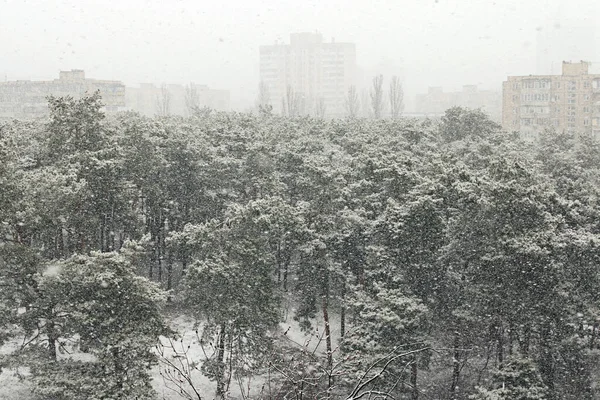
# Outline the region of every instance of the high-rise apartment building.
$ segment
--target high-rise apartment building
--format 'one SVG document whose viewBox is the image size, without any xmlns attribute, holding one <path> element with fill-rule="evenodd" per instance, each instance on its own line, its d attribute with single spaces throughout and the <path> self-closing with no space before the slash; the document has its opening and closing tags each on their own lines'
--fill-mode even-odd
<svg viewBox="0 0 600 400">
<path fill-rule="evenodd" d="M 48 114 L 47 96 L 53 95 L 57 97 L 68 96 L 78 99 L 99 90 L 104 104 L 104 111 L 109 114 L 117 112 L 125 109 L 125 85 L 119 81 L 87 79 L 83 70 L 72 70 L 70 71 L 61 71 L 58 79 L 50 81 L 30 81 L 26 80 L 16 81 L 0 82 L 0 119 L 8 119 L 12 118 L 23 119 L 29 119 L 41 117 Z"/>
<path fill-rule="evenodd" d="M 321 33 L 296 33 L 290 35 L 290 44 L 279 44 L 260 46 L 260 76 L 261 84 L 266 92 L 270 103 L 276 112 L 288 114 L 318 114 L 324 111 L 325 115 L 335 117 L 345 115 L 345 99 L 349 87 L 355 84 L 356 64 L 356 52 L 354 43 L 324 42 Z"/>
<path fill-rule="evenodd" d="M 582 61 L 578 63 L 562 62 L 562 75 L 543 75 L 513 76 L 503 83 L 503 104 L 502 121 L 504 129 L 512 131 L 521 131 L 525 137 L 533 137 L 549 126 L 559 130 L 600 135 L 600 75 L 588 74 L 590 62 Z"/>
</svg>

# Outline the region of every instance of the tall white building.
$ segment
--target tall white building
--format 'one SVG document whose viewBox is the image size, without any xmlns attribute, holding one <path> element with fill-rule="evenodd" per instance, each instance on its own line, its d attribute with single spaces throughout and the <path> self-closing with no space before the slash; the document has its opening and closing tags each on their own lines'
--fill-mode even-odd
<svg viewBox="0 0 600 400">
<path fill-rule="evenodd" d="M 331 117 L 340 117 L 345 115 L 345 99 L 349 87 L 355 84 L 356 66 L 356 49 L 353 43 L 324 42 L 321 33 L 296 33 L 290 35 L 290 44 L 279 44 L 260 46 L 260 78 L 263 91 L 276 112 L 287 114 L 324 114 Z"/>
</svg>

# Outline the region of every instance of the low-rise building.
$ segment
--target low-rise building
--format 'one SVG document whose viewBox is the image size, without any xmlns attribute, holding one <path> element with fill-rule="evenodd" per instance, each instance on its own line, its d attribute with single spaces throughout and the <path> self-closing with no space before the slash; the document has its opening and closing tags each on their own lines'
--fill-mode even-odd
<svg viewBox="0 0 600 400">
<path fill-rule="evenodd" d="M 185 86 L 177 84 L 166 84 L 159 86 L 148 83 L 142 83 L 138 88 L 126 87 L 126 103 L 129 110 L 136 111 L 145 116 L 164 115 L 177 115 L 188 116 L 194 108 L 200 108 L 207 107 L 219 111 L 228 111 L 230 108 L 230 94 L 228 90 L 218 90 L 212 89 L 205 85 L 191 84 Z"/>
<path fill-rule="evenodd" d="M 0 82 L 0 119 L 32 119 L 42 117 L 49 113 L 47 97 L 51 95 L 56 97 L 69 96 L 79 99 L 87 94 L 91 94 L 99 90 L 104 104 L 103 110 L 108 114 L 115 113 L 125 109 L 125 85 L 119 81 L 87 79 L 83 70 L 73 70 L 69 71 L 61 71 L 58 79 L 50 81 L 34 81 L 24 80 Z"/>
<path fill-rule="evenodd" d="M 501 96 L 499 92 L 488 90 L 479 90 L 477 85 L 464 85 L 462 91 L 452 92 L 444 92 L 441 87 L 429 87 L 427 94 L 420 94 L 416 96 L 415 110 L 418 113 L 434 117 L 443 115 L 447 109 L 457 106 L 473 109 L 480 109 L 490 116 L 491 119 L 499 122 L 501 118 Z"/>
</svg>

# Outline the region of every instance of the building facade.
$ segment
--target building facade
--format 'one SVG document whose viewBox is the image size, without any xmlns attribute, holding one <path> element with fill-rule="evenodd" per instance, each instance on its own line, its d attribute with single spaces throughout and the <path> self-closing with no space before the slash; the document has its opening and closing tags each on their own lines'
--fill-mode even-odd
<svg viewBox="0 0 600 400">
<path fill-rule="evenodd" d="M 349 87 L 355 84 L 356 66 L 356 49 L 353 43 L 324 42 L 321 33 L 296 33 L 290 35 L 290 44 L 279 44 L 260 46 L 260 80 L 265 92 L 261 95 L 267 98 L 269 104 L 273 106 L 275 112 L 286 114 L 324 114 L 331 117 L 340 117 L 345 115 L 345 100 Z"/>
<path fill-rule="evenodd" d="M 503 100 L 502 123 L 504 129 L 512 131 L 519 131 L 527 138 L 533 138 L 540 132 L 549 127 L 562 131 L 585 133 L 600 135 L 600 75 L 589 74 L 589 62 L 582 61 L 578 63 L 562 62 L 562 75 L 543 75 L 513 76 L 503 83 Z"/>
<path fill-rule="evenodd" d="M 79 99 L 87 94 L 91 94 L 99 90 L 104 104 L 103 110 L 108 114 L 115 113 L 125 109 L 125 85 L 119 81 L 87 79 L 83 70 L 72 70 L 70 71 L 61 71 L 58 79 L 50 81 L 30 81 L 26 80 L 16 81 L 0 82 L 0 119 L 33 119 L 43 117 L 49 113 L 47 97 L 51 95 L 56 97 L 69 96 Z"/>
<path fill-rule="evenodd" d="M 143 115 L 150 117 L 156 115 L 174 115 L 189 116 L 195 107 L 200 108 L 207 107 L 219 111 L 228 111 L 230 108 L 230 93 L 226 90 L 219 90 L 211 89 L 205 85 L 192 84 L 187 85 L 173 84 L 166 84 L 159 86 L 147 83 L 142 83 L 138 88 L 126 87 L 126 101 L 127 109 L 138 112 Z"/>
<path fill-rule="evenodd" d="M 420 94 L 416 96 L 415 111 L 419 114 L 435 117 L 443 115 L 448 108 L 457 106 L 475 109 L 480 109 L 486 113 L 493 120 L 500 122 L 501 118 L 502 102 L 502 97 L 499 92 L 490 90 L 479 90 L 477 85 L 464 85 L 462 91 L 452 92 L 444 92 L 441 87 L 429 87 L 427 94 Z"/>
</svg>

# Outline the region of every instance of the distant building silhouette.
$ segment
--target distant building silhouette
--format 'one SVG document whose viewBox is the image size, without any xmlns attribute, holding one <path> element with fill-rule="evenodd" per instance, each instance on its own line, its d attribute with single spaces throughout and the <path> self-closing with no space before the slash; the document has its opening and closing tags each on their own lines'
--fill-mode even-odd
<svg viewBox="0 0 600 400">
<path fill-rule="evenodd" d="M 345 100 L 349 86 L 355 85 L 356 63 L 356 53 L 355 44 L 351 43 L 329 42 L 324 42 L 321 33 L 295 33 L 290 35 L 290 44 L 277 43 L 273 45 L 266 45 L 260 46 L 260 81 L 266 86 L 270 100 L 275 112 L 290 114 L 317 114 L 324 109 L 326 116 L 345 116 Z"/>
<path fill-rule="evenodd" d="M 143 115 L 149 116 L 160 115 L 178 115 L 187 116 L 191 114 L 193 108 L 200 108 L 207 107 L 219 111 L 228 111 L 230 108 L 230 92 L 227 90 L 218 90 L 209 88 L 208 86 L 191 83 L 187 85 L 173 84 L 167 84 L 159 86 L 149 83 L 142 83 L 138 88 L 130 87 L 126 87 L 126 101 L 127 109 L 138 112 Z"/>
<path fill-rule="evenodd" d="M 33 119 L 45 116 L 49 113 L 46 96 L 72 96 L 75 100 L 99 90 L 101 94 L 105 112 L 111 114 L 125 109 L 125 85 L 119 81 L 87 79 L 83 70 L 72 70 L 70 71 L 60 71 L 59 78 L 51 81 L 34 81 L 24 80 L 0 82 L 0 119 Z"/>
<path fill-rule="evenodd" d="M 589 62 L 582 61 L 575 63 L 562 61 L 562 75 L 545 75 L 511 76 L 503 83 L 503 102 L 502 123 L 505 130 L 520 131 L 527 138 L 532 138 L 549 126 L 561 131 L 582 132 L 600 135 L 600 105 L 600 75 L 589 74 Z"/>
<path fill-rule="evenodd" d="M 479 90 L 477 85 L 464 85 L 462 91 L 452 92 L 444 92 L 441 87 L 429 87 L 427 94 L 418 94 L 416 97 L 415 111 L 420 114 L 434 117 L 443 115 L 447 109 L 455 106 L 459 106 L 474 109 L 480 109 L 489 115 L 491 119 L 495 120 L 499 122 L 501 120 L 502 98 L 500 92 L 489 90 Z"/>
</svg>

